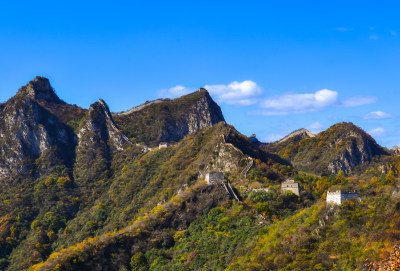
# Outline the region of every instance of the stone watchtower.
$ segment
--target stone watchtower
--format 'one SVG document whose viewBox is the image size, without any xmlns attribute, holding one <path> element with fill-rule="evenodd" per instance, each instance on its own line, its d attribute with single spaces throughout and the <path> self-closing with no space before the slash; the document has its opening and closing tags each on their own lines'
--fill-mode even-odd
<svg viewBox="0 0 400 271">
<path fill-rule="evenodd" d="M 214 171 L 206 173 L 205 178 L 205 179 L 209 185 L 211 185 L 215 184 L 219 182 L 223 182 L 224 180 L 224 174 L 221 172 L 217 171 Z"/>
<path fill-rule="evenodd" d="M 282 182 L 281 187 L 282 192 L 289 191 L 290 191 L 296 195 L 299 196 L 300 193 L 299 188 L 299 184 L 293 180 L 291 179 L 289 179 L 284 182 Z"/>
<path fill-rule="evenodd" d="M 356 199 L 358 198 L 358 194 L 356 191 L 352 192 L 343 192 L 340 190 L 336 190 L 338 191 L 327 191 L 327 195 L 326 200 L 327 204 L 330 204 L 341 205 L 342 202 L 347 199 Z"/>
<path fill-rule="evenodd" d="M 159 142 L 159 149 L 167 148 L 169 145 L 169 144 L 165 142 L 161 142 L 160 144 Z"/>
</svg>

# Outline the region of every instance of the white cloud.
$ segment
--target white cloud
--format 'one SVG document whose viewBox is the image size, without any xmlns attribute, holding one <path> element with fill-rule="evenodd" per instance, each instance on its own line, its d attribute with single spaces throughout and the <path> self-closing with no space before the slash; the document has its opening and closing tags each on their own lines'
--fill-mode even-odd
<svg viewBox="0 0 400 271">
<path fill-rule="evenodd" d="M 204 88 L 208 90 L 212 95 L 216 97 L 217 101 L 220 102 L 237 105 L 246 106 L 254 104 L 257 102 L 259 97 L 263 95 L 262 90 L 255 82 L 250 80 L 247 80 L 242 82 L 235 81 L 227 85 L 219 84 L 221 85 L 205 85 Z"/>
<path fill-rule="evenodd" d="M 158 96 L 161 97 L 166 98 L 166 97 L 170 98 L 174 98 L 179 97 L 183 95 L 185 95 L 195 91 L 195 89 L 187 88 L 181 85 L 177 85 L 177 86 L 167 89 L 163 89 L 158 92 Z"/>
<path fill-rule="evenodd" d="M 377 101 L 377 97 L 373 96 L 354 96 L 356 97 L 351 97 L 342 101 L 341 104 L 346 107 L 355 107 L 370 104 L 374 103 Z"/>
<path fill-rule="evenodd" d="M 306 127 L 306 129 L 310 131 L 311 133 L 316 134 L 317 134 L 322 131 L 325 127 L 324 125 L 323 125 L 319 122 L 315 122 Z"/>
<path fill-rule="evenodd" d="M 367 132 L 372 136 L 375 137 L 379 137 L 387 135 L 386 134 L 386 132 L 384 128 L 380 127 L 373 129 Z"/>
<path fill-rule="evenodd" d="M 337 104 L 338 100 L 338 92 L 326 89 L 318 91 L 314 93 L 298 94 L 288 94 L 280 96 L 274 98 L 266 99 L 261 103 L 261 107 L 270 110 L 263 113 L 265 115 L 284 115 L 292 113 L 296 114 L 301 113 L 313 112 L 324 108 L 330 106 Z"/>
<path fill-rule="evenodd" d="M 379 36 L 377 35 L 370 35 L 369 38 L 371 40 L 379 40 Z"/>
<path fill-rule="evenodd" d="M 390 34 L 393 36 L 397 36 L 397 32 L 393 30 L 390 30 Z"/>
<path fill-rule="evenodd" d="M 289 94 L 267 98 L 262 98 L 263 94 L 263 89 L 255 82 L 250 80 L 246 80 L 241 82 L 235 81 L 229 84 L 205 85 L 204 88 L 208 90 L 218 103 L 223 103 L 233 105 L 244 106 L 257 105 L 261 110 L 253 111 L 249 113 L 254 115 L 277 116 L 295 114 L 299 114 L 313 112 L 332 106 L 339 105 L 346 107 L 354 107 L 374 103 L 378 100 L 376 96 L 359 96 L 351 97 L 342 101 L 338 99 L 338 92 L 328 89 L 324 89 L 311 93 Z M 193 92 L 197 89 L 183 86 L 184 85 L 178 85 L 171 88 L 163 89 L 158 92 L 159 97 L 175 98 Z"/>
<path fill-rule="evenodd" d="M 365 115 L 364 118 L 365 119 L 381 119 L 390 118 L 393 116 L 390 114 L 386 113 L 382 111 L 374 111 L 376 112 L 371 112 Z"/>
<path fill-rule="evenodd" d="M 204 88 L 208 90 L 211 95 L 217 100 L 217 102 L 230 104 L 235 105 L 246 106 L 251 105 L 257 103 L 259 98 L 263 93 L 261 88 L 254 81 L 246 80 L 242 82 L 235 81 L 227 85 L 222 84 L 216 85 L 205 85 Z M 188 88 L 181 85 L 176 86 L 168 89 L 163 89 L 158 92 L 158 96 L 161 97 L 175 98 L 195 91 L 195 88 Z"/>
</svg>

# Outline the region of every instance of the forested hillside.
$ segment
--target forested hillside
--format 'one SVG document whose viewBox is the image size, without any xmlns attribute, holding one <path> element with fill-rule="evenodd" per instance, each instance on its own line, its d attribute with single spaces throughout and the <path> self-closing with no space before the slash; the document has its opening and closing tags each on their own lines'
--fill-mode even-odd
<svg viewBox="0 0 400 271">
<path fill-rule="evenodd" d="M 111 113 L 105 101 L 99 100 L 86 109 L 60 100 L 45 77 L 36 77 L 0 107 L 0 270 L 362 270 L 387 265 L 400 238 L 400 189 L 398 185 L 400 158 L 378 145 L 372 137 L 351 123 L 340 123 L 315 136 L 304 130 L 299 130 L 277 143 L 265 144 L 247 137 L 225 122 L 220 108 L 205 89 L 173 100 L 163 99 L 147 103 L 123 113 Z M 340 205 L 326 205 L 327 190 L 357 191 L 359 198 L 345 201 Z M 300 195 L 282 190 L 281 183 L 291 178 L 299 185 Z M 209 172 L 222 172 L 224 178 L 213 184 L 206 181 Z M 167 146 L 159 146 L 159 142 L 169 142 Z"/>
</svg>

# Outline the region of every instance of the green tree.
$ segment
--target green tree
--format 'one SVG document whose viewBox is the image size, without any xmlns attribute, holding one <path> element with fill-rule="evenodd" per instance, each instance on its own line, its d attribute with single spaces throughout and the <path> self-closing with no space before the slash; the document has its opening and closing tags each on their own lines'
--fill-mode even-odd
<svg viewBox="0 0 400 271">
<path fill-rule="evenodd" d="M 132 269 L 132 271 L 143 271 L 148 270 L 148 264 L 147 260 L 145 256 L 142 252 L 138 252 L 131 257 L 130 265 Z"/>
</svg>

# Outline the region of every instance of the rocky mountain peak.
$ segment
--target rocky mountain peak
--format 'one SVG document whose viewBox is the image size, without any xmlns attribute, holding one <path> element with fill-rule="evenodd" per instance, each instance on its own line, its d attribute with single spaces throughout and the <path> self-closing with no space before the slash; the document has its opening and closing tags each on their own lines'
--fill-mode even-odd
<svg viewBox="0 0 400 271">
<path fill-rule="evenodd" d="M 331 172 L 336 173 L 342 170 L 346 173 L 350 173 L 357 166 L 363 163 L 371 161 L 374 156 L 386 155 L 390 154 L 383 148 L 367 133 L 359 127 L 350 122 L 343 122 L 334 125 L 327 130 L 321 133 L 321 136 L 329 142 L 331 148 L 334 148 L 340 152 L 336 154 L 335 158 L 328 166 L 328 168 Z"/>
<path fill-rule="evenodd" d="M 37 100 L 44 100 L 48 102 L 59 103 L 63 103 L 63 101 L 57 96 L 48 79 L 44 77 L 38 76 L 37 76 L 25 86 L 20 89 L 17 94 L 18 95 L 28 97 Z"/>
<path fill-rule="evenodd" d="M 277 142 L 277 143 L 281 143 L 291 139 L 294 141 L 292 142 L 298 142 L 302 140 L 303 139 L 315 137 L 316 136 L 307 130 L 308 129 L 302 128 L 291 133 Z"/>
<path fill-rule="evenodd" d="M 341 122 L 331 126 L 327 131 L 336 131 L 338 132 L 337 135 L 347 136 L 350 134 L 353 136 L 362 136 L 367 135 L 367 133 L 359 127 L 354 124 L 351 122 Z"/>
<path fill-rule="evenodd" d="M 199 88 L 198 90 L 199 92 L 208 93 L 208 90 L 204 88 Z"/>
<path fill-rule="evenodd" d="M 119 151 L 123 151 L 126 144 L 131 144 L 129 140 L 116 126 L 107 104 L 101 99 L 91 105 L 83 121 L 79 127 L 78 134 L 78 145 L 76 150 L 75 177 L 81 182 L 85 182 L 107 178 L 109 175 L 112 157 Z"/>
<path fill-rule="evenodd" d="M 91 133 L 99 138 L 105 142 L 109 142 L 113 150 L 122 150 L 125 143 L 129 142 L 129 139 L 119 131 L 115 124 L 111 113 L 108 106 L 104 100 L 100 99 L 91 105 L 89 109 L 88 116 L 86 123 L 81 130 L 78 135 L 78 137 L 82 137 L 82 135 L 87 133 Z"/>
<path fill-rule="evenodd" d="M 395 155 L 400 155 L 400 147 L 398 146 L 393 146 L 393 149 L 392 147 L 391 152 Z"/>
<path fill-rule="evenodd" d="M 172 100 L 168 99 L 161 99 L 138 106 L 124 113 L 114 115 L 115 122 L 129 138 L 133 138 L 138 142 L 143 142 L 152 146 L 156 146 L 161 142 L 165 142 L 178 141 L 190 134 L 194 134 L 205 128 L 210 127 L 219 122 L 225 121 L 221 109 L 204 88 L 187 95 Z"/>
<path fill-rule="evenodd" d="M 89 114 L 93 113 L 97 114 L 99 113 L 105 116 L 111 117 L 111 112 L 110 114 L 109 108 L 105 101 L 101 99 L 99 99 L 99 100 L 91 105 L 90 106 L 89 110 Z"/>
</svg>

